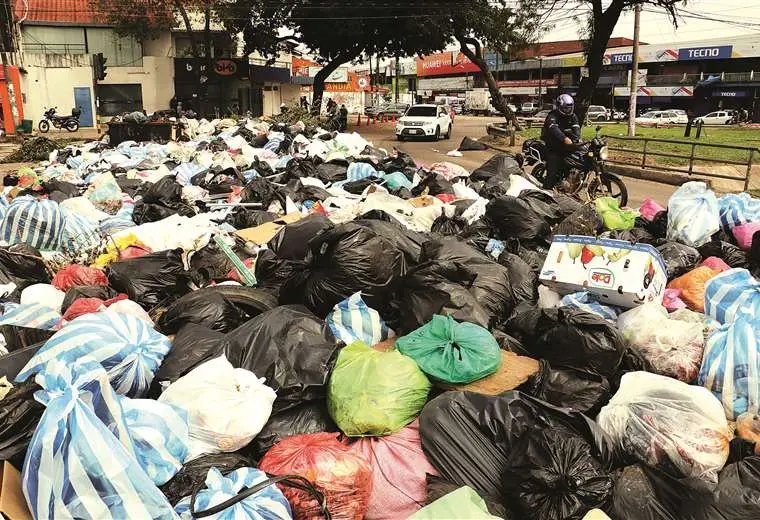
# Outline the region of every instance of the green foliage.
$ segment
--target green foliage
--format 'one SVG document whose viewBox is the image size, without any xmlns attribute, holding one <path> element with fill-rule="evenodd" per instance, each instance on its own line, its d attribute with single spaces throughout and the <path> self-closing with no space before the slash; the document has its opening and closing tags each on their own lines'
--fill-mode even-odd
<svg viewBox="0 0 760 520">
<path fill-rule="evenodd" d="M 105 18 L 105 22 L 114 26 L 115 31 L 121 36 L 131 36 L 140 41 L 154 39 L 164 32 L 171 29 L 175 24 L 174 12 L 170 7 L 174 4 L 159 0 L 90 0 L 92 9 Z"/>
</svg>

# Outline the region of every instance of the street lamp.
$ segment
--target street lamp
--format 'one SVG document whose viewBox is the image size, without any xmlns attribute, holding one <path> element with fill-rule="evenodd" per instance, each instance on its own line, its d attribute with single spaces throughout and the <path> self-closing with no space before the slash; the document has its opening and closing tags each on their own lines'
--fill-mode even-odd
<svg viewBox="0 0 760 520">
<path fill-rule="evenodd" d="M 542 79 L 543 71 L 543 62 L 544 56 L 539 56 L 535 58 L 539 60 L 539 100 L 538 104 L 539 106 L 539 110 L 543 110 L 543 83 Z"/>
</svg>

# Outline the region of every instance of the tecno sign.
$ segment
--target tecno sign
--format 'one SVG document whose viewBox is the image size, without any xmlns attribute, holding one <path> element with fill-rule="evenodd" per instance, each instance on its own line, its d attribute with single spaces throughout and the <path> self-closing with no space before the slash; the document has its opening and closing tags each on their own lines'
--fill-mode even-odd
<svg viewBox="0 0 760 520">
<path fill-rule="evenodd" d="M 691 60 L 722 59 L 731 58 L 732 56 L 733 46 L 726 46 L 704 47 L 679 49 L 679 60 Z"/>
</svg>

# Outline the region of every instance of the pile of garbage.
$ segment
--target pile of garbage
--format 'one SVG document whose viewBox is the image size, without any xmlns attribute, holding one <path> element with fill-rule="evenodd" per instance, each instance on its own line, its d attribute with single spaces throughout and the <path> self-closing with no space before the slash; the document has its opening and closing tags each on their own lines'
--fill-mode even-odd
<svg viewBox="0 0 760 520">
<path fill-rule="evenodd" d="M 310 125 L 228 120 L 189 120 L 187 142 L 93 142 L 53 151 L 44 163 L 6 177 L 0 207 L 0 457 L 4 462 L 0 512 L 15 518 L 458 519 L 757 519 L 760 512 L 760 201 L 744 193 L 718 197 L 702 182 L 687 182 L 663 206 L 649 199 L 638 209 L 620 208 L 612 197 L 583 204 L 563 194 L 543 191 L 529 181 L 518 158 L 500 153 L 472 172 L 448 161 L 425 166 L 402 152 L 378 149 L 357 134 L 328 132 Z"/>
</svg>

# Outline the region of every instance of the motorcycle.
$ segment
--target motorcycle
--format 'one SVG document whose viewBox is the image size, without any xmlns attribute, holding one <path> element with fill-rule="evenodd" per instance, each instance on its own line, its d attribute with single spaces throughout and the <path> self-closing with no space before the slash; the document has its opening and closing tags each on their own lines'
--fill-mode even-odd
<svg viewBox="0 0 760 520">
<path fill-rule="evenodd" d="M 72 109 L 71 115 L 65 116 L 61 116 L 56 114 L 57 107 L 53 107 L 44 112 L 44 118 L 39 123 L 38 127 L 41 133 L 45 133 L 49 131 L 51 122 L 56 129 L 66 128 L 65 129 L 70 132 L 75 132 L 80 128 L 79 118 L 81 114 L 81 110 L 77 108 Z"/>
<path fill-rule="evenodd" d="M 568 155 L 564 161 L 564 172 L 562 180 L 554 187 L 559 191 L 563 192 L 584 202 L 588 202 L 603 197 L 612 197 L 618 199 L 620 207 L 624 207 L 628 201 L 628 191 L 623 181 L 617 176 L 604 170 L 604 163 L 608 157 L 607 141 L 600 136 L 601 126 L 597 126 L 595 138 L 589 142 L 575 144 L 576 151 Z M 526 165 L 534 167 L 529 173 L 539 185 L 543 184 L 546 174 L 546 164 L 545 159 L 547 152 L 545 143 L 539 140 L 530 139 L 523 142 L 522 153 Z"/>
</svg>

